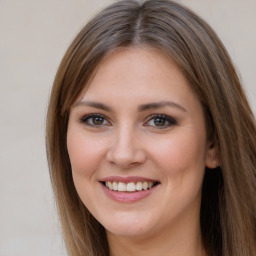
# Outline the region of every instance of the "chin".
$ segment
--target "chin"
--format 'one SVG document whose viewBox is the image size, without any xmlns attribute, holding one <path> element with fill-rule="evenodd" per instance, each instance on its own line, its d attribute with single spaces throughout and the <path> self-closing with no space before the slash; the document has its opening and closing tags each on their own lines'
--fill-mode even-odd
<svg viewBox="0 0 256 256">
<path fill-rule="evenodd" d="M 106 228 L 106 232 L 109 233 L 110 233 L 116 236 L 125 237 L 130 237 L 130 238 L 134 237 L 138 237 L 145 236 L 147 234 L 147 230 L 143 227 L 131 227 L 131 225 L 127 225 L 129 226 L 115 227 Z"/>
<path fill-rule="evenodd" d="M 101 221 L 102 225 L 105 227 L 106 231 L 114 235 L 121 236 L 130 237 L 134 237 L 143 236 L 147 234 L 152 230 L 153 226 L 153 220 L 151 221 L 145 219 L 145 218 L 138 216 L 137 217 L 129 215 L 128 217 L 123 216 L 122 218 L 114 218 L 113 221 L 109 222 Z"/>
</svg>

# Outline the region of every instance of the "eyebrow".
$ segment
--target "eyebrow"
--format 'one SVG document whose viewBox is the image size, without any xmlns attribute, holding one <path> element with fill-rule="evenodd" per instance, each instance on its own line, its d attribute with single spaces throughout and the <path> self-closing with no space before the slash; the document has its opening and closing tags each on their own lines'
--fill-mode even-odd
<svg viewBox="0 0 256 256">
<path fill-rule="evenodd" d="M 112 111 L 112 108 L 111 108 L 106 105 L 102 103 L 91 101 L 81 101 L 77 103 L 73 106 L 75 107 L 80 106 L 89 106 L 103 110 L 110 112 Z"/>
<path fill-rule="evenodd" d="M 146 111 L 152 109 L 156 109 L 167 106 L 173 107 L 181 110 L 185 112 L 187 112 L 187 110 L 185 108 L 178 104 L 174 102 L 170 101 L 161 101 L 163 102 L 159 102 L 149 103 L 138 106 L 138 110 L 139 112 Z M 112 108 L 102 103 L 97 102 L 93 101 L 80 101 L 74 105 L 74 107 L 81 106 L 88 106 L 96 108 L 110 112 L 113 112 Z"/>
<path fill-rule="evenodd" d="M 174 102 L 170 101 L 164 101 L 160 102 L 144 104 L 138 107 L 138 111 L 146 111 L 152 109 L 156 109 L 167 106 L 173 107 L 181 110 L 185 112 L 187 112 L 187 110 L 185 108 L 178 104 Z"/>
</svg>

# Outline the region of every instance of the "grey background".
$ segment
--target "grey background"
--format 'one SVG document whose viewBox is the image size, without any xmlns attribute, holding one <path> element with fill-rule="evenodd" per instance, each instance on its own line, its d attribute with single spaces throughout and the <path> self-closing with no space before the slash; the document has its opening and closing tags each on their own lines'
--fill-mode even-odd
<svg viewBox="0 0 256 256">
<path fill-rule="evenodd" d="M 0 180 L 0 256 L 53 256 L 66 255 L 60 233 L 49 178 L 45 152 L 44 134 L 46 109 L 51 86 L 59 63 L 66 49 L 72 40 L 89 18 L 105 5 L 114 1 L 72 0 L 0 0 L 0 146 L 0 159 L 1 163 Z M 186 4 L 207 20 L 220 36 L 231 55 L 244 85 L 255 113 L 256 87 L 255 83 L 256 61 L 256 0 L 182 0 Z"/>
</svg>

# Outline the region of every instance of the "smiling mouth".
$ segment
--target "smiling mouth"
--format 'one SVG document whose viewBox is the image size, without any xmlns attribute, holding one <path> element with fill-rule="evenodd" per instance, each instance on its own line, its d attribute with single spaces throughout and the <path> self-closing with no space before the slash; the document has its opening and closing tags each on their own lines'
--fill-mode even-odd
<svg viewBox="0 0 256 256">
<path fill-rule="evenodd" d="M 124 183 L 126 182 L 110 181 L 109 181 L 100 182 L 111 191 L 124 192 L 137 192 L 149 190 L 154 187 L 160 184 L 159 182 L 147 181 L 130 182 Z"/>
</svg>

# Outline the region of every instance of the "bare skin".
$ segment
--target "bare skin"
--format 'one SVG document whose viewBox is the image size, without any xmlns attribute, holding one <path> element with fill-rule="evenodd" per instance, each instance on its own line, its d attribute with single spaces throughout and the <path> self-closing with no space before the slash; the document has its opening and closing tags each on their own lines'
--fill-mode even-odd
<svg viewBox="0 0 256 256">
<path fill-rule="evenodd" d="M 202 184 L 205 167 L 215 168 L 215 149 L 207 138 L 204 113 L 201 104 L 182 73 L 173 61 L 158 50 L 150 48 L 129 48 L 116 51 L 103 60 L 88 90 L 84 91 L 71 110 L 68 127 L 67 140 L 67 145 L 71 163 L 74 182 L 78 193 L 84 204 L 97 220 L 105 227 L 111 256 L 137 256 L 142 255 L 153 256 L 157 255 L 172 256 L 205 256 L 201 240 L 200 225 L 200 211 Z M 137 188 L 138 183 L 146 183 L 145 188 Z M 116 182 L 117 188 L 113 187 Z"/>
</svg>

